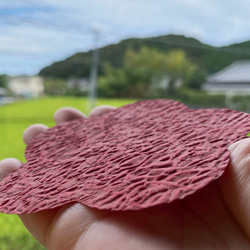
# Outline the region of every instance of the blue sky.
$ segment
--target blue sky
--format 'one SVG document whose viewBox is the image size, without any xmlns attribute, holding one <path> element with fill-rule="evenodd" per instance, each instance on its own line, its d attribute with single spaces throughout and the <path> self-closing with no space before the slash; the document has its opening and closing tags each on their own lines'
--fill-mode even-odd
<svg viewBox="0 0 250 250">
<path fill-rule="evenodd" d="M 6 73 L 11 75 L 26 74 L 33 75 L 38 73 L 40 69 L 56 61 L 61 60 L 78 52 L 87 51 L 93 47 L 93 29 L 98 29 L 100 33 L 99 46 L 115 43 L 125 38 L 134 37 L 146 37 L 172 33 L 195 37 L 203 42 L 216 46 L 227 45 L 231 43 L 250 40 L 250 0 L 202 0 L 88 0 L 0 0 L 0 73 Z"/>
</svg>

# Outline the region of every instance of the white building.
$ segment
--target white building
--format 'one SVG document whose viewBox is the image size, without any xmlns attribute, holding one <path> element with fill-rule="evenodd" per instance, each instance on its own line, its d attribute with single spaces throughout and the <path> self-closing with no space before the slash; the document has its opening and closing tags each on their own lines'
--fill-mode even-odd
<svg viewBox="0 0 250 250">
<path fill-rule="evenodd" d="M 9 89 L 15 94 L 24 96 L 26 98 L 35 98 L 43 95 L 44 93 L 44 84 L 43 78 L 42 78 L 38 76 L 23 76 L 25 75 L 21 76 L 9 77 L 8 86 Z"/>
<path fill-rule="evenodd" d="M 171 79 L 171 77 L 167 76 L 163 76 L 165 77 L 153 77 L 152 80 L 152 89 L 167 89 L 169 86 Z M 175 80 L 174 84 L 174 88 L 177 89 L 181 87 L 183 83 L 183 80 L 179 78 Z"/>
<path fill-rule="evenodd" d="M 203 84 L 202 89 L 206 91 L 211 94 L 224 94 L 228 96 L 239 95 L 250 95 L 250 61 L 239 61 L 234 63 L 220 71 L 212 75 L 210 75 L 207 79 L 207 83 Z"/>
<path fill-rule="evenodd" d="M 89 80 L 86 78 L 76 78 L 72 77 L 67 80 L 67 87 L 71 89 L 76 89 L 82 91 L 86 91 L 88 90 Z"/>
<path fill-rule="evenodd" d="M 15 102 L 14 101 L 14 98 L 10 96 L 9 97 L 8 91 L 4 88 L 0 87 L 0 105 L 11 103 Z"/>
</svg>

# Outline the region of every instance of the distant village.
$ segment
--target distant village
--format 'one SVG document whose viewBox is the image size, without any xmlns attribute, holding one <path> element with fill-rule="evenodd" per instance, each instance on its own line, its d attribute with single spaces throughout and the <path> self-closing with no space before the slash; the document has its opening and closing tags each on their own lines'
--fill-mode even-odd
<svg viewBox="0 0 250 250">
<path fill-rule="evenodd" d="M 224 95 L 228 97 L 238 95 L 250 95 L 250 61 L 247 60 L 243 61 L 237 61 L 225 68 L 218 72 L 207 77 L 206 81 L 201 85 L 201 90 L 211 95 Z M 41 97 L 45 95 L 44 79 L 39 76 L 30 76 L 23 75 L 19 76 L 10 76 L 7 83 L 6 88 L 0 87 L 0 105 L 11 103 L 17 98 L 28 99 Z M 88 87 L 88 79 L 80 79 L 70 78 L 65 83 L 68 89 L 74 89 L 76 88 L 81 91 L 87 91 Z M 166 82 L 162 87 L 166 86 L 168 83 Z"/>
<path fill-rule="evenodd" d="M 33 76 L 22 75 L 18 76 L 8 76 L 6 87 L 0 87 L 0 105 L 11 103 L 12 103 L 17 99 L 26 99 L 37 98 L 45 96 L 45 88 L 44 84 L 45 80 L 40 76 Z M 88 84 L 88 80 L 86 79 L 79 79 L 71 78 L 66 81 L 66 85 L 68 89 L 73 89 L 77 88 L 81 91 L 87 91 Z M 59 94 L 64 94 L 63 92 Z"/>
</svg>

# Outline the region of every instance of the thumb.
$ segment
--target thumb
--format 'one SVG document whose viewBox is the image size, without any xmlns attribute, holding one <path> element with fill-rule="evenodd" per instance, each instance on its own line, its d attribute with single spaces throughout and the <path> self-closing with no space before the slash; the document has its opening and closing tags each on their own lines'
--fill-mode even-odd
<svg viewBox="0 0 250 250">
<path fill-rule="evenodd" d="M 223 197 L 230 211 L 235 218 L 238 223 L 246 234 L 249 239 L 250 237 L 250 209 L 249 211 L 250 203 L 250 137 L 237 142 L 233 144 L 229 147 L 230 157 L 230 161 L 228 166 L 225 172 L 222 177 L 218 179 L 220 189 Z"/>
</svg>

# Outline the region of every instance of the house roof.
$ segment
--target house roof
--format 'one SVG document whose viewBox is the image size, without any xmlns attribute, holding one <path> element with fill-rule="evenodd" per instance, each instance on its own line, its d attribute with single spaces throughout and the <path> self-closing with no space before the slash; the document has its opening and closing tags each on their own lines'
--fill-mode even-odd
<svg viewBox="0 0 250 250">
<path fill-rule="evenodd" d="M 220 71 L 208 77 L 207 82 L 212 83 L 236 83 L 234 82 L 241 83 L 250 83 L 250 60 L 245 60 L 247 61 L 238 61 L 234 63 Z"/>
</svg>

